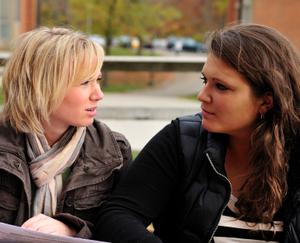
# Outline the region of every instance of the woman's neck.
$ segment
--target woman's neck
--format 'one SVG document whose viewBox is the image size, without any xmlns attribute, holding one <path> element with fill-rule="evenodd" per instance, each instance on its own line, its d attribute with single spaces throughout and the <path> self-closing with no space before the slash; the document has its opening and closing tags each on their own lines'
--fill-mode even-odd
<svg viewBox="0 0 300 243">
<path fill-rule="evenodd" d="M 235 138 L 233 137 L 229 137 L 228 143 L 227 145 L 228 151 L 232 153 L 242 164 L 247 164 L 249 151 L 251 144 L 249 138 L 248 140 Z"/>
<path fill-rule="evenodd" d="M 248 156 L 250 147 L 250 142 L 249 140 L 247 141 L 234 138 L 230 137 L 228 142 L 227 149 L 227 151 L 225 161 L 225 168 L 227 175 L 228 178 L 231 183 L 232 187 L 232 194 L 238 198 L 240 194 L 240 190 L 246 179 L 247 173 L 249 170 Z"/>
<path fill-rule="evenodd" d="M 42 123 L 44 130 L 44 135 L 47 140 L 49 146 L 52 147 L 62 136 L 66 131 L 69 128 L 67 127 L 63 129 L 55 126 L 53 126 L 45 121 L 44 123 Z"/>
</svg>

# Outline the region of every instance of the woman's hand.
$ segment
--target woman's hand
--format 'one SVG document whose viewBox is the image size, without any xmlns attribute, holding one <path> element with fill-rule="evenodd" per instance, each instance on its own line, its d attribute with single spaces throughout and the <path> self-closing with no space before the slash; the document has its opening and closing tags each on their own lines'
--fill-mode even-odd
<svg viewBox="0 0 300 243">
<path fill-rule="evenodd" d="M 54 234 L 66 236 L 70 236 L 72 237 L 76 235 L 77 233 L 75 229 L 61 222 L 43 214 L 39 214 L 35 216 L 26 221 L 21 227 L 24 228 L 39 231 L 41 232 Z"/>
</svg>

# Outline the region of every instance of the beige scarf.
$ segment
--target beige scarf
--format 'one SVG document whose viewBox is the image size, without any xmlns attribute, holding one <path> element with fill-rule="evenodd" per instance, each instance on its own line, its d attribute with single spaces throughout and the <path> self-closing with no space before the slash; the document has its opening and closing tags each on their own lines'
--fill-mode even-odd
<svg viewBox="0 0 300 243">
<path fill-rule="evenodd" d="M 46 138 L 43 136 L 40 137 L 35 134 L 27 134 L 26 139 L 27 149 L 27 153 L 30 159 L 29 166 L 30 172 L 33 179 L 38 188 L 36 192 L 32 208 L 32 216 L 42 213 L 48 216 L 54 215 L 56 210 L 57 201 L 63 189 L 61 174 L 65 171 L 65 169 L 72 165 L 76 158 L 81 148 L 84 141 L 86 129 L 85 127 L 70 127 L 64 134 L 59 141 L 54 144 L 51 148 L 48 144 Z"/>
</svg>

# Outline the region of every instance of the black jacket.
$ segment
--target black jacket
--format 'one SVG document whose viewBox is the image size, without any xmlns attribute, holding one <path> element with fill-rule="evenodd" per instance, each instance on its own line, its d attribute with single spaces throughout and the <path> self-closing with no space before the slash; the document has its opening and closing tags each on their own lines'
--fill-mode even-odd
<svg viewBox="0 0 300 243">
<path fill-rule="evenodd" d="M 218 225 L 221 216 L 230 198 L 231 190 L 231 185 L 226 176 L 224 165 L 227 143 L 227 136 L 208 132 L 202 127 L 201 114 L 193 116 L 182 117 L 174 121 L 155 136 L 146 146 L 128 171 L 112 196 L 107 202 L 99 215 L 96 233 L 97 239 L 110 241 L 114 243 L 123 242 L 173 242 L 183 242 L 194 243 L 211 242 Z M 296 150 L 291 154 L 289 177 L 289 192 L 283 206 L 285 214 L 284 225 L 286 238 L 284 242 L 299 242 L 300 231 L 299 212 L 300 201 L 299 178 L 300 174 L 299 165 L 300 154 Z M 147 226 L 150 222 L 154 223 L 155 231 L 154 235 L 148 233 L 141 225 Z"/>
</svg>

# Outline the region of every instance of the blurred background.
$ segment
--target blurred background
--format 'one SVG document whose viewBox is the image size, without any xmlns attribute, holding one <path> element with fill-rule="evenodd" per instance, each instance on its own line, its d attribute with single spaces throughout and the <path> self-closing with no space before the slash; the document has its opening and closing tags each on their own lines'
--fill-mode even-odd
<svg viewBox="0 0 300 243">
<path fill-rule="evenodd" d="M 104 76 L 102 87 L 105 97 L 99 104 L 99 111 L 97 117 L 105 122 L 113 129 L 123 133 L 127 136 L 135 151 L 139 151 L 152 136 L 165 125 L 178 116 L 200 112 L 200 103 L 196 97 L 201 88 L 200 76 L 202 67 L 207 55 L 204 38 L 207 33 L 216 30 L 225 25 L 232 25 L 240 23 L 255 23 L 269 26 L 277 30 L 287 37 L 296 47 L 300 52 L 300 0 L 294 0 L 83 0 L 0 0 L 0 92 L 1 90 L 1 75 L 5 61 L 11 51 L 12 42 L 17 36 L 40 26 L 67 26 L 86 34 L 105 49 L 106 55 L 102 71 Z M 1 94 L 0 99 L 0 113 L 3 98 Z"/>
<path fill-rule="evenodd" d="M 67 26 L 87 34 L 95 41 L 105 48 L 106 55 L 145 56 L 168 56 L 173 55 L 184 56 L 205 56 L 206 50 L 203 38 L 207 32 L 216 30 L 227 24 L 248 23 L 256 23 L 265 25 L 275 28 L 284 35 L 300 50 L 300 30 L 299 26 L 300 0 L 294 0 L 168 0 L 42 0 L 0 0 L 0 51 L 5 52 L 10 51 L 12 41 L 19 35 L 40 26 Z M 108 70 L 104 80 L 103 86 L 108 89 L 112 86 L 118 86 L 118 89 L 127 89 L 142 88 L 148 85 L 158 84 L 173 79 L 174 73 L 159 71 L 154 78 L 145 73 L 121 73 L 116 70 Z"/>
</svg>

